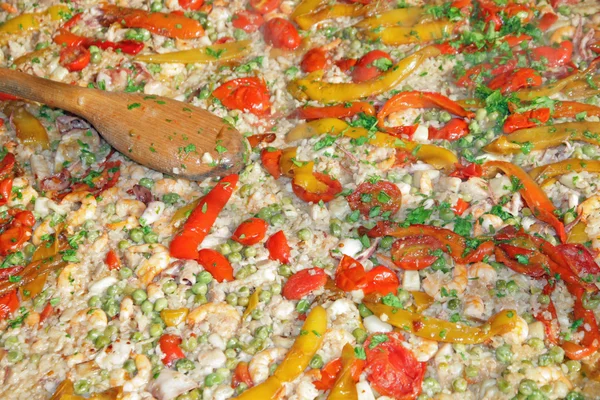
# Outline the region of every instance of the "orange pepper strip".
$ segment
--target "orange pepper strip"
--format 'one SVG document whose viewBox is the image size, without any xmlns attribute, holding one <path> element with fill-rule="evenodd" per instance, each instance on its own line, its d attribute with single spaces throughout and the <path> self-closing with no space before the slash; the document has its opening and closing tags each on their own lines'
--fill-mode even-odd
<svg viewBox="0 0 600 400">
<path fill-rule="evenodd" d="M 328 400 L 353 400 L 358 399 L 358 395 L 354 377 L 358 376 L 364 367 L 364 361 L 357 358 L 354 352 L 353 346 L 348 343 L 343 348 L 341 357 L 342 369 L 327 399 Z"/>
<path fill-rule="evenodd" d="M 102 21 L 103 25 L 108 26 L 114 23 L 118 23 L 128 28 L 144 28 L 155 34 L 166 36 L 171 38 L 188 39 L 198 38 L 204 35 L 204 30 L 201 24 L 195 20 L 176 13 L 149 12 L 144 10 L 114 6 L 115 5 L 103 5 L 101 9 L 104 13 L 104 17 Z"/>
<path fill-rule="evenodd" d="M 554 111 L 551 116 L 554 118 L 570 118 L 574 117 L 578 114 L 585 112 L 587 117 L 594 116 L 600 116 L 600 107 L 589 104 L 571 101 L 563 101 L 555 104 L 554 107 Z"/>
<path fill-rule="evenodd" d="M 565 243 L 567 239 L 566 232 L 563 223 L 556 217 L 554 213 L 556 209 L 552 203 L 541 189 L 529 175 L 520 167 L 508 162 L 502 161 L 489 161 L 484 164 L 484 170 L 487 174 L 497 168 L 501 170 L 512 179 L 515 178 L 520 182 L 520 189 L 519 191 L 529 208 L 531 208 L 535 216 L 539 219 L 551 225 L 555 230 L 559 237 L 561 242 Z"/>
</svg>

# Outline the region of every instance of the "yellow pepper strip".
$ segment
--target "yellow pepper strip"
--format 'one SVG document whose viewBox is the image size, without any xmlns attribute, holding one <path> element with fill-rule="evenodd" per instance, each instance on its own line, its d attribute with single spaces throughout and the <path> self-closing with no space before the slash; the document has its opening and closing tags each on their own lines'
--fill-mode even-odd
<svg viewBox="0 0 600 400">
<path fill-rule="evenodd" d="M 51 21 L 57 21 L 66 19 L 65 17 L 70 15 L 72 13 L 71 12 L 68 6 L 64 4 L 57 4 L 59 5 L 54 5 L 45 10 L 46 11 L 40 14 L 44 14 L 50 16 Z"/>
<path fill-rule="evenodd" d="M 296 18 L 302 15 L 308 14 L 314 12 L 320 8 L 328 3 L 328 0 L 302 0 L 294 10 L 290 16 L 290 18 L 297 22 Z"/>
<path fill-rule="evenodd" d="M 243 320 L 245 320 L 259 304 L 259 297 L 262 290 L 261 288 L 257 288 L 254 292 L 249 298 L 249 300 L 246 309 L 243 314 L 242 319 Z"/>
<path fill-rule="evenodd" d="M 565 87 L 562 93 L 566 95 L 569 99 L 578 99 L 590 97 L 596 95 L 600 93 L 600 76 L 593 77 L 590 81 L 584 79 L 579 79 L 568 83 Z M 590 86 L 590 82 L 592 83 Z"/>
<path fill-rule="evenodd" d="M 513 310 L 504 310 L 491 317 L 488 323 L 478 327 L 474 327 L 430 317 L 423 316 L 419 313 L 413 313 L 407 310 L 397 309 L 383 304 L 371 302 L 363 302 L 374 314 L 380 317 L 384 314 L 386 315 L 385 321 L 396 327 L 420 337 L 440 342 L 470 344 L 479 344 L 495 336 L 504 334 L 514 329 L 517 323 L 517 313 Z"/>
<path fill-rule="evenodd" d="M 167 327 L 171 327 L 176 326 L 184 322 L 189 312 L 189 308 L 180 308 L 178 309 L 165 309 L 160 312 L 161 319 L 164 321 Z"/>
<path fill-rule="evenodd" d="M 185 221 L 200 202 L 201 198 L 199 198 L 188 204 L 178 209 L 173 216 L 171 220 L 171 225 L 174 227 L 178 227 Z"/>
<path fill-rule="evenodd" d="M 15 128 L 17 137 L 24 145 L 31 146 L 39 145 L 43 149 L 49 149 L 49 140 L 46 130 L 37 118 L 27 111 L 25 107 L 21 105 L 17 106 L 12 104 L 4 108 L 4 112 L 8 115 L 11 115 L 12 122 Z"/>
<path fill-rule="evenodd" d="M 315 194 L 321 194 L 327 192 L 329 188 L 326 184 L 318 180 L 315 176 L 313 172 L 314 168 L 314 162 L 305 162 L 302 166 L 293 168 L 293 184 L 297 185 L 305 190 Z"/>
<path fill-rule="evenodd" d="M 74 386 L 72 381 L 68 379 L 65 379 L 58 385 L 54 393 L 50 399 L 48 400 L 59 400 L 61 399 L 63 395 L 69 395 L 74 393 Z"/>
<path fill-rule="evenodd" d="M 505 135 L 501 136 L 483 148 L 485 152 L 500 154 L 512 154 L 521 152 L 523 146 L 528 146 L 530 150 L 543 150 L 552 147 L 558 146 L 568 140 L 582 141 L 600 146 L 600 123 L 596 122 L 568 122 L 549 126 L 542 126 L 519 130 L 509 135 Z"/>
<path fill-rule="evenodd" d="M 427 309 L 434 303 L 435 299 L 424 292 L 411 291 L 414 301 L 414 310 L 411 311 L 419 313 Z"/>
<path fill-rule="evenodd" d="M 54 257 L 60 252 L 60 244 L 59 235 L 63 228 L 63 225 L 59 225 L 56 229 L 53 240 L 49 240 L 42 243 L 33 253 L 31 261 L 33 262 Z M 31 299 L 37 296 L 42 291 L 47 279 L 47 272 L 39 275 L 33 280 L 20 287 L 19 290 L 22 298 L 27 299 L 27 298 Z"/>
<path fill-rule="evenodd" d="M 392 89 L 416 70 L 427 58 L 439 55 L 440 51 L 436 48 L 432 46 L 428 46 L 401 60 L 393 67 L 378 77 L 371 80 L 359 83 L 331 83 L 322 81 L 323 71 L 316 71 L 303 78 L 298 79 L 290 83 L 288 89 L 293 96 L 297 99 L 303 101 L 310 99 L 318 101 L 322 103 L 342 103 L 352 101 L 371 96 L 380 94 Z"/>
<path fill-rule="evenodd" d="M 355 27 L 359 28 L 376 29 L 381 27 L 396 26 L 413 26 L 422 21 L 422 18 L 424 13 L 424 9 L 420 7 L 409 7 L 407 8 L 403 8 L 390 10 L 381 14 L 366 18 L 354 25 Z"/>
<path fill-rule="evenodd" d="M 64 15 L 66 15 L 70 12 L 68 7 L 65 5 L 55 5 L 42 12 L 36 13 L 24 13 L 8 20 L 0 26 L 0 45 L 5 45 L 9 40 L 11 35 L 18 34 L 23 34 L 30 31 L 38 30 L 40 27 L 40 20 L 45 16 L 49 16 L 52 21 L 64 19 Z"/>
<path fill-rule="evenodd" d="M 68 379 L 64 379 L 58 386 L 55 392 L 50 399 L 51 400 L 116 400 L 122 398 L 123 391 L 121 386 L 111 388 L 103 392 L 99 393 L 95 393 L 87 397 L 80 396 L 74 394 L 74 386 L 72 381 Z"/>
<path fill-rule="evenodd" d="M 581 87 L 581 83 L 577 82 L 587 82 L 585 78 L 588 73 L 592 73 L 596 66 L 594 62 L 585 70 L 579 71 L 557 81 L 540 87 L 520 90 L 515 92 L 515 96 L 521 100 L 526 101 L 531 101 L 539 97 L 547 96 L 551 96 L 563 91 L 566 87 L 571 87 L 571 91 Z M 595 95 L 599 92 L 596 90 Z"/>
<path fill-rule="evenodd" d="M 247 390 L 237 397 L 238 400 L 273 399 L 284 389 L 284 384 L 295 380 L 307 367 L 311 359 L 321 346 L 327 327 L 327 314 L 324 308 L 320 306 L 317 306 L 311 310 L 306 319 L 302 328 L 293 345 L 273 374 L 264 382 Z"/>
<path fill-rule="evenodd" d="M 582 244 L 587 242 L 590 240 L 588 235 L 586 232 L 586 225 L 583 221 L 579 221 L 572 228 L 568 233 L 567 239 L 567 243 L 577 243 Z"/>
<path fill-rule="evenodd" d="M 353 400 L 358 399 L 358 394 L 354 380 L 352 376 L 352 369 L 353 365 L 357 360 L 353 346 L 348 343 L 343 347 L 341 358 L 342 368 L 326 400 Z"/>
<path fill-rule="evenodd" d="M 313 26 L 322 21 L 332 19 L 343 17 L 358 17 L 366 14 L 369 8 L 359 3 L 348 4 L 338 3 L 331 6 L 327 5 L 319 10 L 310 13 L 296 16 L 295 20 L 299 27 L 304 30 L 308 30 Z"/>
<path fill-rule="evenodd" d="M 352 127 L 342 120 L 334 118 L 325 118 L 308 122 L 297 126 L 287 133 L 285 138 L 286 142 L 291 142 L 325 134 L 336 135 L 342 135 L 350 138 L 357 139 L 363 137 L 368 137 L 368 143 L 372 145 L 380 147 L 401 149 L 411 152 L 418 159 L 431 165 L 438 169 L 449 171 L 453 170 L 458 159 L 454 153 L 449 150 L 438 146 L 426 144 L 421 144 L 413 142 L 406 142 L 386 133 L 380 132 L 373 133 L 364 128 L 358 127 Z M 280 162 L 280 167 L 284 176 L 292 176 L 295 166 L 292 159 L 296 157 L 296 149 L 293 148 L 284 150 Z"/>
<path fill-rule="evenodd" d="M 531 170 L 529 174 L 534 180 L 538 180 L 538 178 L 543 181 L 539 184 L 543 187 L 556 181 L 553 178 L 572 172 L 580 172 L 584 171 L 589 172 L 600 172 L 600 161 L 596 160 L 584 160 L 575 158 L 573 159 L 568 159 L 558 162 L 538 167 Z"/>
<path fill-rule="evenodd" d="M 371 41 L 379 41 L 384 44 L 393 46 L 420 43 L 426 43 L 450 37 L 454 29 L 454 24 L 449 21 L 435 21 L 414 26 L 405 27 L 401 26 L 393 26 L 380 29 L 370 29 L 364 32 L 364 36 Z"/>
<path fill-rule="evenodd" d="M 14 60 L 14 64 L 18 66 L 25 63 L 30 62 L 37 58 L 39 59 L 49 53 L 53 50 L 51 47 L 45 47 L 45 48 L 28 53 Z"/>
<path fill-rule="evenodd" d="M 251 47 L 251 40 L 242 40 L 240 41 L 218 44 L 189 50 L 158 54 L 148 54 L 138 55 L 134 60 L 145 62 L 161 64 L 162 63 L 204 64 L 211 63 L 218 63 L 241 59 L 250 53 Z"/>
</svg>

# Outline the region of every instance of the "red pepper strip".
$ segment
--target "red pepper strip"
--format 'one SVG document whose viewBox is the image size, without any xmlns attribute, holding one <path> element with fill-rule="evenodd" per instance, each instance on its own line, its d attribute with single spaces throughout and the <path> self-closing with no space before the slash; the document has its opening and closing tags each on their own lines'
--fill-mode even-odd
<svg viewBox="0 0 600 400">
<path fill-rule="evenodd" d="M 534 127 L 547 122 L 550 117 L 550 108 L 539 108 L 541 109 L 530 110 L 524 113 L 511 114 L 504 122 L 503 129 L 505 133 L 512 133 L 518 130 Z"/>
<path fill-rule="evenodd" d="M 538 28 L 542 31 L 546 31 L 551 28 L 558 19 L 558 17 L 555 13 L 547 12 L 549 13 L 544 13 L 538 22 Z"/>
<path fill-rule="evenodd" d="M 583 307 L 582 300 L 585 290 L 582 286 L 566 285 L 574 299 L 574 307 L 573 316 L 574 320 L 584 320 L 580 328 L 584 332 L 584 336 L 580 344 L 573 343 L 568 341 L 564 342 L 561 346 L 565 351 L 566 356 L 573 360 L 579 360 L 594 354 L 600 347 L 600 333 L 593 309 L 588 311 Z"/>
<path fill-rule="evenodd" d="M 6 280 L 7 279 L 11 276 L 18 275 L 19 272 L 23 270 L 25 266 L 15 266 L 13 267 L 12 267 L 0 269 L 0 281 Z"/>
<path fill-rule="evenodd" d="M 590 252 L 583 244 L 568 243 L 570 244 L 563 244 L 556 246 L 557 248 L 567 260 L 572 260 L 569 265 L 577 275 L 586 274 L 591 274 L 596 275 L 600 274 L 600 267 L 596 262 L 593 255 Z"/>
<path fill-rule="evenodd" d="M 529 256 L 536 253 L 531 250 L 523 249 L 518 247 L 505 244 L 497 244 L 495 251 L 496 261 L 503 263 L 512 270 L 518 273 L 537 279 L 547 275 L 547 272 L 540 264 L 531 262 L 527 265 L 522 264 L 514 260 L 517 255 Z"/>
<path fill-rule="evenodd" d="M 502 38 L 500 38 L 500 40 L 505 42 L 512 48 L 519 45 L 520 44 L 525 41 L 529 41 L 533 38 L 531 36 L 524 34 L 522 34 L 518 36 L 512 35 L 508 35 Z"/>
<path fill-rule="evenodd" d="M 530 56 L 533 61 L 539 62 L 543 60 L 547 67 L 556 67 L 564 65 L 570 62 L 573 54 L 573 42 L 566 40 L 560 43 L 559 47 L 549 46 L 543 46 L 532 49 Z"/>
<path fill-rule="evenodd" d="M 542 78 L 538 72 L 531 68 L 519 68 L 514 70 L 508 71 L 495 77 L 488 83 L 488 87 L 493 90 L 500 90 L 504 94 L 515 92 L 521 89 L 540 86 L 542 83 Z"/>
<path fill-rule="evenodd" d="M 460 53 L 460 47 L 454 47 L 451 43 L 447 42 L 443 42 L 445 43 L 437 44 L 432 45 L 437 48 L 443 56 L 444 55 L 455 55 Z"/>
<path fill-rule="evenodd" d="M 388 268 L 379 265 L 368 272 L 367 273 L 361 263 L 348 256 L 344 255 L 336 271 L 335 282 L 337 287 L 345 291 L 351 291 L 361 289 L 365 295 L 373 293 L 377 293 L 384 295 L 395 292 L 399 285 L 399 281 L 395 273 Z"/>
<path fill-rule="evenodd" d="M 326 391 L 330 390 L 334 385 L 336 379 L 340 372 L 342 368 L 341 358 L 337 358 L 328 362 L 321 370 L 321 377 L 319 380 L 313 381 L 313 385 L 319 390 Z"/>
<path fill-rule="evenodd" d="M 481 243 L 478 247 L 462 258 L 460 262 L 466 264 L 474 263 L 482 261 L 486 256 L 490 256 L 494 253 L 495 245 L 493 241 L 488 241 Z"/>
<path fill-rule="evenodd" d="M 15 155 L 11 153 L 7 153 L 4 157 L 0 163 L 0 179 L 12 178 L 14 175 L 14 170 L 16 163 Z"/>
<path fill-rule="evenodd" d="M 201 24 L 195 20 L 178 13 L 169 13 L 153 12 L 137 9 L 120 7 L 113 5 L 104 4 L 101 8 L 104 13 L 101 22 L 103 26 L 109 26 L 114 23 L 118 23 L 127 28 L 144 28 L 155 34 L 166 36 L 171 38 L 188 39 L 198 38 L 204 35 L 204 30 Z"/>
<path fill-rule="evenodd" d="M 456 169 L 449 175 L 452 177 L 457 177 L 463 180 L 467 180 L 473 177 L 481 177 L 483 174 L 483 169 L 481 165 L 473 163 L 465 165 L 460 164 L 456 164 Z"/>
<path fill-rule="evenodd" d="M 408 109 L 417 108 L 438 108 L 460 117 L 467 118 L 473 118 L 475 114 L 467 110 L 451 99 L 438 93 L 415 91 L 402 92 L 395 95 L 386 102 L 377 114 L 378 124 L 379 128 L 385 131 L 394 131 L 396 128 L 384 126 L 386 117 L 395 112 Z"/>
<path fill-rule="evenodd" d="M 60 30 L 58 34 L 52 39 L 56 44 L 67 47 L 74 47 L 84 45 L 91 39 L 82 36 L 76 35 L 66 30 Z"/>
<path fill-rule="evenodd" d="M 567 235 L 563 223 L 554 215 L 555 207 L 542 190 L 528 174 L 521 168 L 511 163 L 503 161 L 488 161 L 483 168 L 487 172 L 496 168 L 501 170 L 512 179 L 518 179 L 520 188 L 519 192 L 525 201 L 528 207 L 532 210 L 534 215 L 539 219 L 549 224 L 554 228 L 562 243 L 566 243 Z"/>
<path fill-rule="evenodd" d="M 563 101 L 557 102 L 554 106 L 554 110 L 552 114 L 552 118 L 574 118 L 577 114 L 584 113 L 587 117 L 596 116 L 600 117 L 600 107 L 598 106 L 572 101 Z"/>
<path fill-rule="evenodd" d="M 4 320 L 18 308 L 19 304 L 19 300 L 17 296 L 17 291 L 16 289 L 0 297 L 0 320 Z"/>
<path fill-rule="evenodd" d="M 0 181 L 0 206 L 3 206 L 7 204 L 10 199 L 12 192 L 13 180 L 12 178 L 8 178 Z"/>
<path fill-rule="evenodd" d="M 290 253 L 291 249 L 289 245 L 286 237 L 283 231 L 280 230 L 274 234 L 265 242 L 265 246 L 269 253 L 269 258 L 272 260 L 278 261 L 283 264 L 288 264 L 290 261 Z"/>
<path fill-rule="evenodd" d="M 212 249 L 202 249 L 198 252 L 197 259 L 198 263 L 207 271 L 211 274 L 216 281 L 220 283 L 224 281 L 234 281 L 233 269 L 229 261 L 220 253 Z"/>
<path fill-rule="evenodd" d="M 469 208 L 470 204 L 471 203 L 467 202 L 461 198 L 460 197 L 451 209 L 457 215 L 461 215 Z"/>
<path fill-rule="evenodd" d="M 281 176 L 280 160 L 282 156 L 283 151 L 279 149 L 271 148 L 267 147 L 262 150 L 260 155 L 263 166 L 270 175 L 277 179 Z"/>
<path fill-rule="evenodd" d="M 544 308 L 543 304 L 541 309 L 538 313 L 534 314 L 534 318 L 542 323 L 544 326 L 547 339 L 553 344 L 558 345 L 559 341 L 558 332 L 558 325 L 553 322 L 558 320 L 556 309 L 551 298 L 549 302 Z M 542 293 L 550 297 L 556 286 L 548 283 L 544 288 Z M 550 312 L 550 319 L 545 315 Z"/>
<path fill-rule="evenodd" d="M 326 118 L 349 118 L 361 113 L 372 116 L 375 115 L 375 109 L 373 105 L 367 102 L 355 102 L 343 104 L 321 107 L 316 107 L 310 106 L 299 108 L 295 113 L 298 119 L 310 120 Z"/>
<path fill-rule="evenodd" d="M 209 232 L 219 214 L 226 204 L 231 196 L 235 188 L 238 181 L 238 174 L 232 174 L 221 179 L 217 184 L 207 195 L 203 197 L 184 224 L 182 230 L 175 236 L 170 245 L 170 253 L 172 257 L 184 259 L 196 259 L 198 255 L 197 249 Z"/>
<path fill-rule="evenodd" d="M 41 325 L 49 316 L 51 316 L 54 310 L 51 304 L 49 303 L 48 302 L 43 310 L 40 314 L 39 324 Z"/>
<path fill-rule="evenodd" d="M 54 42 L 60 45 L 68 47 L 84 46 L 85 48 L 89 48 L 91 46 L 95 46 L 103 50 L 111 49 L 115 50 L 119 50 L 123 53 L 131 55 L 136 55 L 144 49 L 144 43 L 139 41 L 131 40 L 125 40 L 117 42 L 98 40 L 76 35 L 65 30 L 61 30 L 58 35 L 53 38 Z"/>
<path fill-rule="evenodd" d="M 494 60 L 494 64 L 486 63 L 475 66 L 467 70 L 464 76 L 457 80 L 456 85 L 463 87 L 470 87 L 476 85 L 476 81 L 479 76 L 483 74 L 482 78 L 489 76 L 492 77 L 501 75 L 513 70 L 517 64 L 517 60 L 505 60 L 498 58 Z M 494 69 L 493 65 L 498 65 Z"/>
<path fill-rule="evenodd" d="M 439 129 L 431 126 L 428 128 L 429 134 L 428 136 L 429 140 L 443 140 L 454 141 L 459 139 L 469 134 L 469 128 L 467 123 L 465 120 L 458 118 L 453 118 L 445 125 Z"/>
<path fill-rule="evenodd" d="M 61 30 L 69 30 L 75 26 L 82 18 L 83 17 L 83 13 L 78 13 L 73 16 L 60 27 Z"/>
<path fill-rule="evenodd" d="M 182 358 L 185 358 L 185 355 L 179 346 L 182 342 L 181 337 L 173 334 L 165 334 L 160 337 L 159 342 L 160 350 L 164 355 L 161 360 L 165 366 L 170 366 L 175 361 Z"/>
</svg>

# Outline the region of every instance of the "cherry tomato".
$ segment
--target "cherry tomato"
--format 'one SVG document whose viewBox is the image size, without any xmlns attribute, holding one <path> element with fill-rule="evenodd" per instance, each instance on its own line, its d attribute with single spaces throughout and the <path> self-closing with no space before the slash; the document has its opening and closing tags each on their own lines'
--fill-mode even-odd
<svg viewBox="0 0 600 400">
<path fill-rule="evenodd" d="M 71 72 L 75 72 L 83 70 L 90 63 L 91 57 L 89 50 L 82 46 L 76 46 L 74 47 L 67 47 L 62 49 L 60 55 L 60 64 L 64 67 Z"/>
<path fill-rule="evenodd" d="M 293 50 L 299 47 L 301 40 L 297 30 L 291 22 L 285 19 L 279 17 L 275 17 L 266 22 L 263 34 L 266 43 L 276 48 L 291 50 Z"/>
<path fill-rule="evenodd" d="M 350 73 L 356 65 L 358 60 L 354 59 L 342 59 L 335 62 L 335 63 L 341 71 L 346 73 Z"/>
<path fill-rule="evenodd" d="M 342 368 L 341 358 L 337 358 L 328 362 L 321 370 L 321 377 L 319 380 L 313 381 L 313 385 L 319 390 L 326 391 L 330 390 L 334 385 L 336 379 Z"/>
<path fill-rule="evenodd" d="M 240 361 L 236 366 L 233 374 L 231 386 L 232 388 L 236 388 L 241 382 L 247 385 L 247 387 L 252 387 L 254 384 L 249 372 L 248 366 L 248 362 Z"/>
<path fill-rule="evenodd" d="M 348 256 L 344 255 L 341 260 L 336 271 L 335 279 L 335 283 L 337 287 L 346 292 L 361 289 L 365 295 L 373 293 L 384 295 L 395 292 L 399 285 L 399 281 L 395 273 L 388 268 L 381 266 L 376 266 L 367 273 L 361 263 Z"/>
<path fill-rule="evenodd" d="M 385 213 L 391 216 L 400 209 L 402 201 L 402 194 L 396 185 L 390 182 L 381 180 L 375 183 L 367 182 L 361 183 L 351 195 L 347 197 L 348 202 L 352 210 L 359 210 L 364 217 L 376 216 L 380 216 Z"/>
<path fill-rule="evenodd" d="M 238 78 L 226 82 L 213 91 L 213 96 L 221 101 L 222 104 L 229 109 L 238 109 L 243 111 L 252 113 L 258 116 L 262 116 L 270 112 L 270 95 L 264 81 L 258 78 L 252 77 L 247 78 Z"/>
<path fill-rule="evenodd" d="M 31 211 L 19 211 L 21 212 L 16 213 L 13 220 L 10 224 L 14 227 L 22 226 L 27 228 L 31 228 L 35 225 L 36 219 L 35 221 L 35 217 Z"/>
<path fill-rule="evenodd" d="M 401 333 L 395 332 L 373 334 L 365 341 L 367 379 L 375 390 L 381 394 L 399 400 L 413 400 L 421 393 L 422 382 L 426 371 L 426 363 L 418 362 L 412 352 L 402 345 L 403 337 Z"/>
<path fill-rule="evenodd" d="M 392 293 L 396 293 L 399 286 L 399 280 L 396 274 L 388 268 L 384 266 L 376 266 L 365 274 L 366 284 L 362 289 L 365 295 L 376 293 L 382 295 L 386 295 Z"/>
<path fill-rule="evenodd" d="M 7 204 L 11 196 L 13 183 L 13 179 L 12 178 L 8 178 L 1 181 L 0 182 L 0 206 L 3 206 Z"/>
<path fill-rule="evenodd" d="M 251 8 L 257 12 L 264 15 L 278 8 L 282 0 L 250 0 L 249 3 Z"/>
<path fill-rule="evenodd" d="M 505 72 L 495 77 L 488 83 L 488 87 L 493 90 L 501 90 L 503 94 L 506 94 L 517 91 L 521 89 L 540 86 L 542 83 L 542 79 L 539 73 L 535 70 L 531 68 L 517 68 L 517 69 Z"/>
<path fill-rule="evenodd" d="M 296 184 L 292 180 L 292 188 L 297 197 L 306 202 L 318 203 L 321 201 L 326 203 L 334 199 L 336 195 L 342 191 L 342 186 L 340 182 L 323 173 L 314 173 L 315 178 L 328 186 L 328 190 L 323 193 L 313 193 L 308 191 Z"/>
<path fill-rule="evenodd" d="M 213 276 L 216 281 L 220 283 L 224 281 L 234 281 L 233 269 L 229 261 L 220 253 L 211 249 L 202 249 L 198 251 L 198 256 L 197 260 L 200 265 Z"/>
<path fill-rule="evenodd" d="M 469 208 L 470 204 L 471 203 L 467 202 L 461 198 L 459 198 L 452 208 L 452 210 L 455 214 L 460 216 L 461 215 Z"/>
<path fill-rule="evenodd" d="M 161 351 L 164 355 L 161 360 L 165 366 L 171 366 L 174 362 L 181 358 L 185 358 L 185 355 L 179 346 L 182 342 L 181 337 L 173 334 L 163 334 L 159 340 L 159 344 Z"/>
<path fill-rule="evenodd" d="M 0 320 L 4 320 L 11 314 L 19 307 L 19 300 L 17 296 L 17 292 L 18 291 L 14 290 L 0 297 Z"/>
<path fill-rule="evenodd" d="M 596 275 L 600 274 L 600 267 L 595 261 L 594 257 L 586 247 L 580 244 L 561 244 L 556 247 L 561 254 L 570 261 L 569 265 L 578 268 L 574 272 L 578 274 L 592 274 Z"/>
<path fill-rule="evenodd" d="M 445 125 L 439 129 L 433 127 L 429 127 L 429 140 L 443 140 L 454 141 L 459 139 L 469 134 L 469 128 L 467 122 L 462 119 L 458 118 L 453 118 Z"/>
<path fill-rule="evenodd" d="M 179 5 L 184 9 L 188 10 L 192 10 L 196 11 L 200 9 L 204 3 L 204 0 L 178 0 Z"/>
<path fill-rule="evenodd" d="M 250 218 L 242 222 L 234 232 L 231 239 L 245 246 L 250 246 L 259 243 L 265 236 L 266 232 L 268 228 L 268 223 L 262 219 L 254 217 L 255 218 Z"/>
<path fill-rule="evenodd" d="M 307 73 L 325 69 L 328 61 L 328 56 L 326 52 L 322 49 L 317 47 L 310 50 L 305 54 L 301 62 L 301 70 Z"/>
<path fill-rule="evenodd" d="M 235 28 L 244 30 L 245 32 L 250 33 L 257 31 L 264 22 L 263 17 L 259 14 L 255 13 L 251 11 L 244 10 L 234 14 L 232 18 L 232 24 Z"/>
<path fill-rule="evenodd" d="M 121 268 L 121 262 L 115 251 L 111 249 L 111 250 L 108 251 L 105 262 L 107 265 L 109 270 L 117 270 Z"/>
<path fill-rule="evenodd" d="M 421 270 L 433 264 L 439 257 L 432 253 L 436 250 L 442 249 L 442 242 L 431 236 L 409 236 L 398 240 L 393 243 L 391 251 L 392 261 L 399 267 L 405 270 Z"/>
<path fill-rule="evenodd" d="M 269 258 L 272 260 L 278 261 L 283 264 L 288 264 L 290 261 L 290 247 L 283 231 L 280 230 L 274 234 L 266 241 L 265 246 L 269 252 Z"/>
<path fill-rule="evenodd" d="M 15 156 L 11 153 L 7 153 L 4 157 L 0 163 L 0 179 L 4 179 L 13 177 L 14 169 L 16 162 Z"/>
<path fill-rule="evenodd" d="M 289 300 L 299 300 L 310 294 L 310 293 L 323 287 L 327 281 L 327 276 L 323 269 L 316 267 L 308 269 L 305 269 L 298 272 L 289 277 L 282 290 L 282 296 Z"/>
<path fill-rule="evenodd" d="M 283 152 L 281 150 L 273 148 L 266 148 L 261 151 L 261 159 L 263 166 L 267 171 L 270 175 L 277 179 L 281 176 L 281 171 L 279 163 Z"/>
<path fill-rule="evenodd" d="M 19 249 L 24 243 L 30 239 L 31 235 L 31 229 L 26 227 L 20 226 L 16 226 L 8 229 L 1 234 L 0 235 L 0 255 L 6 255 L 15 251 Z"/>
<path fill-rule="evenodd" d="M 388 69 L 392 67 L 393 64 L 391 56 L 387 53 L 381 50 L 373 50 L 362 57 L 357 63 L 352 73 L 352 78 L 354 82 L 361 82 L 371 80 L 380 75 Z"/>
</svg>

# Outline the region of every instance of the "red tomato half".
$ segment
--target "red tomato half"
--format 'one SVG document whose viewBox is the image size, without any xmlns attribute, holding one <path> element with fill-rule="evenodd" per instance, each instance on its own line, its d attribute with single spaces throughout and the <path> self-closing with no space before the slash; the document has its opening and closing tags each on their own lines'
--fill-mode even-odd
<svg viewBox="0 0 600 400">
<path fill-rule="evenodd" d="M 389 396 L 397 400 L 414 400 L 421 392 L 422 383 L 426 369 L 426 363 L 418 362 L 412 352 L 402 345 L 403 338 L 401 333 L 390 332 L 383 334 L 375 334 L 369 337 L 365 343 L 366 357 L 366 366 L 367 378 L 375 390 L 383 395 Z"/>
<path fill-rule="evenodd" d="M 160 349 L 163 354 L 163 358 L 161 360 L 165 366 L 170 366 L 174 362 L 181 358 L 185 358 L 185 355 L 179 346 L 182 342 L 182 340 L 179 336 L 172 334 L 165 334 L 160 337 L 159 342 Z"/>
<path fill-rule="evenodd" d="M 361 214 L 367 217 L 372 216 L 379 216 L 385 213 L 394 214 L 400 209 L 402 201 L 402 196 L 400 191 L 396 185 L 387 181 L 379 181 L 375 183 L 365 182 L 359 185 L 355 191 L 347 198 L 349 205 L 352 210 L 359 210 Z M 378 211 L 375 207 L 379 207 Z"/>
<path fill-rule="evenodd" d="M 249 78 L 238 78 L 226 82 L 213 91 L 213 96 L 222 102 L 222 104 L 229 109 L 238 109 L 243 111 L 252 113 L 258 116 L 264 115 L 270 112 L 270 94 L 264 82 L 260 78 L 251 77 Z"/>
<path fill-rule="evenodd" d="M 278 8 L 282 0 L 250 0 L 249 3 L 253 10 L 261 14 L 266 14 Z"/>
<path fill-rule="evenodd" d="M 244 10 L 234 14 L 232 18 L 232 24 L 235 28 L 244 30 L 245 32 L 250 33 L 257 31 L 264 22 L 264 20 L 261 15 L 254 12 Z"/>
<path fill-rule="evenodd" d="M 232 239 L 233 240 L 242 244 L 245 246 L 250 246 L 259 243 L 265 236 L 266 232 L 268 228 L 268 223 L 262 219 L 258 218 L 249 218 L 241 223 L 238 227 L 233 234 Z"/>
<path fill-rule="evenodd" d="M 336 195 L 342 191 L 342 186 L 340 182 L 323 173 L 314 173 L 315 178 L 328 186 L 328 190 L 323 193 L 313 193 L 308 191 L 292 182 L 292 188 L 297 197 L 306 202 L 318 203 L 322 201 L 326 203 L 334 199 Z"/>
<path fill-rule="evenodd" d="M 301 39 L 295 26 L 289 21 L 282 18 L 277 17 L 269 20 L 265 25 L 263 34 L 266 43 L 276 48 L 291 50 L 293 50 L 299 47 Z"/>
<path fill-rule="evenodd" d="M 327 281 L 327 276 L 323 269 L 317 267 L 306 269 L 300 271 L 289 277 L 282 290 L 283 297 L 290 300 L 299 300 L 310 294 L 312 292 L 323 287 Z"/>
<path fill-rule="evenodd" d="M 62 49 L 60 55 L 60 64 L 64 67 L 71 72 L 75 72 L 83 70 L 90 63 L 91 57 L 89 50 L 82 46 L 76 46 L 74 47 L 67 47 Z"/>
<path fill-rule="evenodd" d="M 204 0 L 178 0 L 179 5 L 183 8 L 187 10 L 193 10 L 195 11 L 200 9 L 204 3 Z"/>
<path fill-rule="evenodd" d="M 362 57 L 357 63 L 352 72 L 352 77 L 354 82 L 361 82 L 374 79 L 386 70 L 392 67 L 393 64 L 391 56 L 387 53 L 381 50 L 373 50 Z"/>
<path fill-rule="evenodd" d="M 232 266 L 227 259 L 220 253 L 211 249 L 201 249 L 198 253 L 197 262 L 207 271 L 211 274 L 216 281 L 220 283 L 224 281 L 233 281 L 234 279 Z"/>
<path fill-rule="evenodd" d="M 439 257 L 432 254 L 433 250 L 442 249 L 443 245 L 439 240 L 431 236 L 409 236 L 398 240 L 393 243 L 391 251 L 392 260 L 394 264 L 405 270 L 420 270 L 428 267 L 436 261 Z"/>
<path fill-rule="evenodd" d="M 19 301 L 17 295 L 17 291 L 16 289 L 0 297 L 0 320 L 4 320 L 11 314 L 19 307 Z"/>
<path fill-rule="evenodd" d="M 303 58 L 301 62 L 301 68 L 304 72 L 308 73 L 316 71 L 325 69 L 328 61 L 328 57 L 326 52 L 320 48 L 313 48 L 306 53 Z"/>
<path fill-rule="evenodd" d="M 283 231 L 279 231 L 274 234 L 266 241 L 265 246 L 269 252 L 269 258 L 272 260 L 278 261 L 284 264 L 288 264 L 290 261 L 290 247 Z"/>
</svg>

